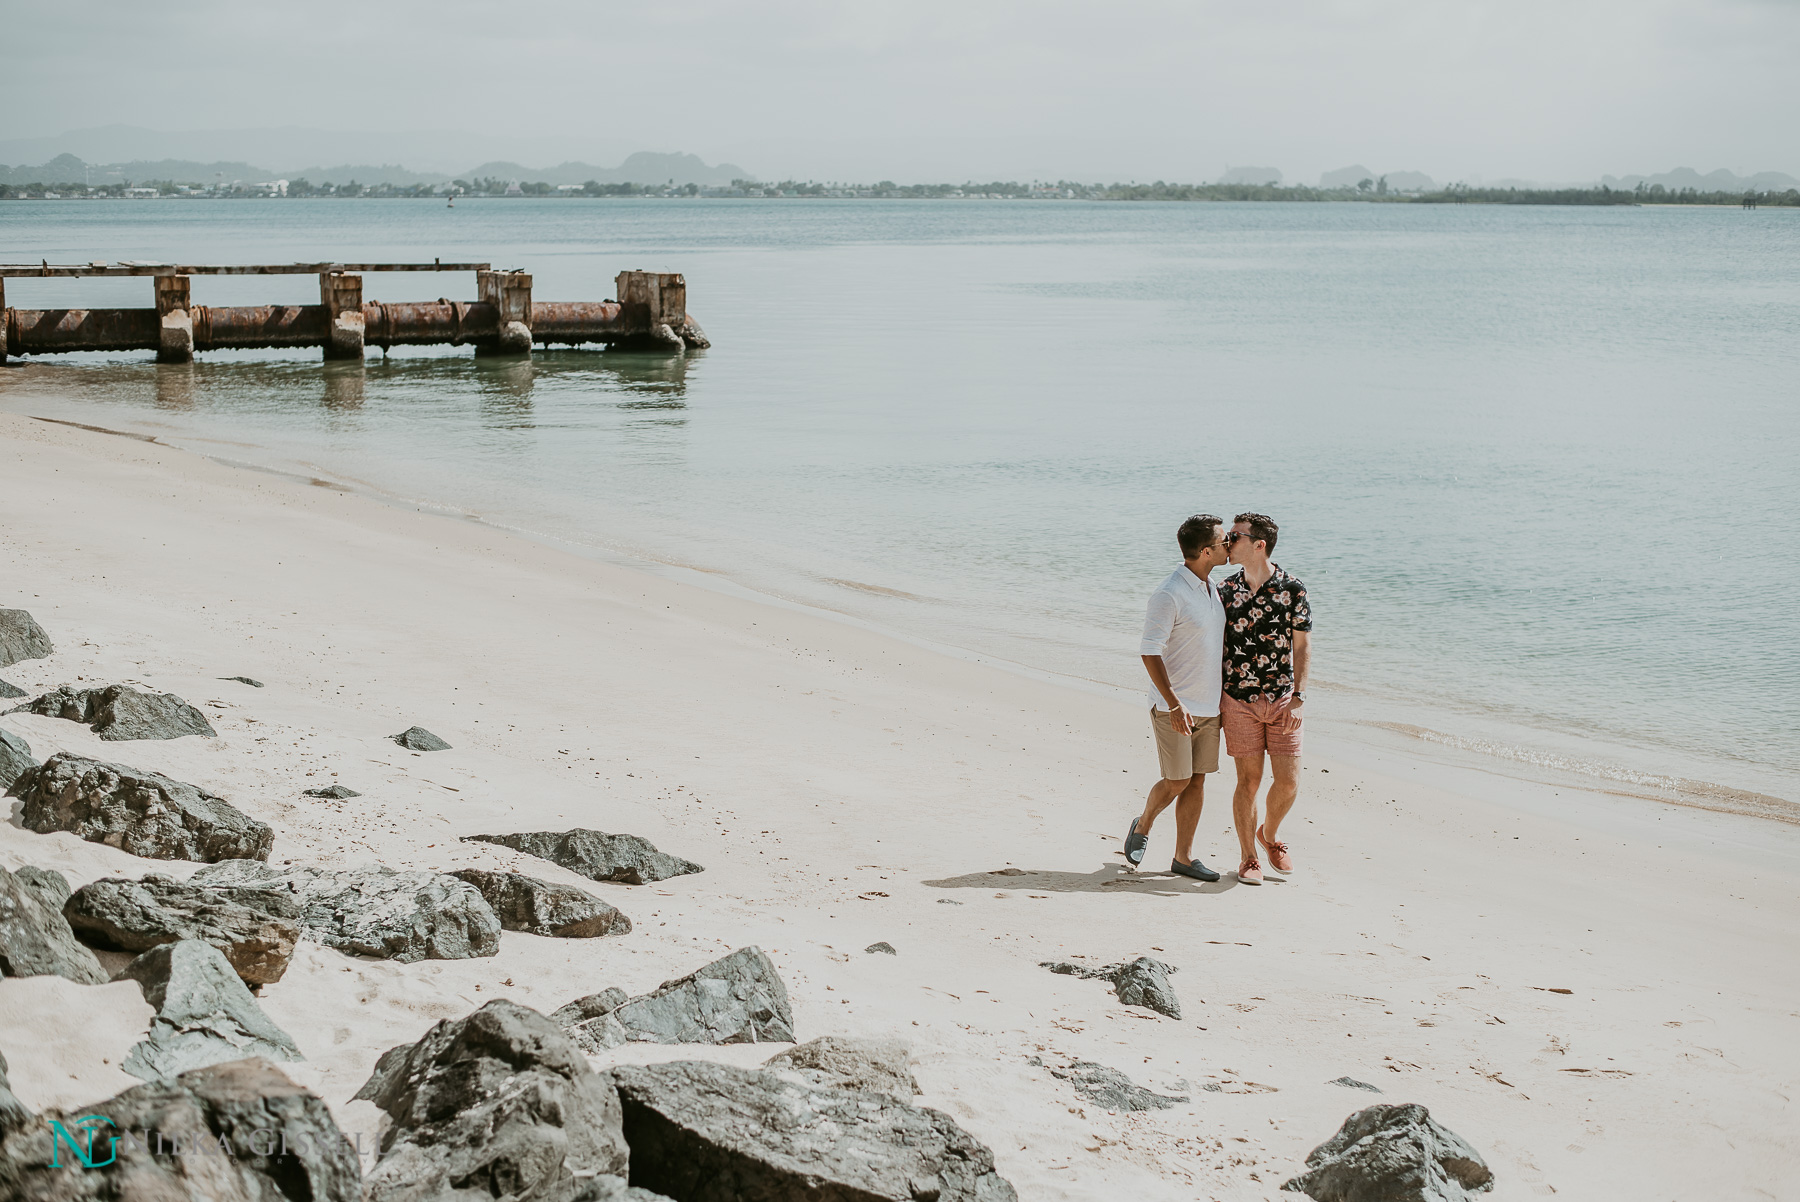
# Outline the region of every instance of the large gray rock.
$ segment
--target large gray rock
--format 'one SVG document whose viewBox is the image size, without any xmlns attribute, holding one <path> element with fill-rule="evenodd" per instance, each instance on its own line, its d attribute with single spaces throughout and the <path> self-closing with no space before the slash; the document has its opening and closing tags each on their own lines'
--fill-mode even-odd
<svg viewBox="0 0 1800 1202">
<path fill-rule="evenodd" d="M 27 696 L 27 692 L 0 678 L 0 699 L 10 699 Z"/>
<path fill-rule="evenodd" d="M 854 1091 L 883 1093 L 903 1101 L 922 1092 L 911 1071 L 909 1049 L 903 1041 L 892 1039 L 871 1039 L 842 1036 L 824 1036 L 779 1053 L 765 1062 L 765 1068 L 793 1071 L 812 1084 Z"/>
<path fill-rule="evenodd" d="M 1086 979 L 1102 979 L 1111 982 L 1119 999 L 1123 1004 L 1150 1009 L 1179 1020 L 1181 1012 L 1179 1001 L 1167 977 L 1178 969 L 1153 958 L 1140 957 L 1135 960 L 1096 968 L 1067 962 L 1042 962 L 1041 966 L 1056 974 L 1077 976 Z"/>
<path fill-rule="evenodd" d="M 0 1139 L 30 1122 L 33 1116 L 28 1108 L 12 1093 L 8 1076 L 8 1067 L 4 1055 L 0 1055 Z"/>
<path fill-rule="evenodd" d="M 995 1172 L 991 1151 L 947 1115 L 881 1094 L 799 1085 L 774 1072 L 701 1062 L 674 1062 L 651 1066 L 618 1066 L 610 1071 L 623 1107 L 625 1135 L 631 1150 L 631 1182 L 682 1202 L 775 1202 L 791 1198 L 853 1202 L 932 1200 L 939 1202 L 1016 1202 L 1013 1187 Z"/>
<path fill-rule="evenodd" d="M 688 976 L 667 982 L 651 993 L 620 1001 L 621 991 L 614 989 L 570 1003 L 553 1014 L 584 1050 L 598 1051 L 633 1042 L 729 1044 L 763 1042 L 794 1042 L 793 1017 L 785 986 L 772 963 L 760 949 L 750 945 L 705 966 Z"/>
<path fill-rule="evenodd" d="M 198 939 L 160 945 L 133 960 L 119 975 L 138 982 L 155 1013 L 147 1037 L 131 1049 L 121 1066 L 125 1071 L 148 1080 L 254 1056 L 279 1061 L 297 1061 L 303 1058 L 293 1040 L 267 1017 L 219 949 Z"/>
<path fill-rule="evenodd" d="M 273 842 L 273 829 L 205 790 L 155 773 L 64 752 L 53 756 L 32 774 L 22 791 L 22 824 L 38 834 L 61 830 L 147 858 L 214 862 L 227 859 L 267 859 Z"/>
<path fill-rule="evenodd" d="M 31 865 L 25 865 L 15 870 L 15 876 L 45 907 L 60 913 L 72 892 L 66 878 L 58 871 Z"/>
<path fill-rule="evenodd" d="M 1185 1096 L 1160 1095 L 1139 1086 L 1121 1071 L 1090 1061 L 1075 1061 L 1064 1069 L 1050 1068 L 1052 1075 L 1070 1082 L 1078 1094 L 1090 1102 L 1107 1109 L 1126 1112 L 1168 1108 L 1191 1100 Z"/>
<path fill-rule="evenodd" d="M 419 726 L 414 726 L 401 733 L 390 737 L 397 745 L 410 750 L 424 752 L 438 751 L 451 749 L 451 745 L 431 732 Z"/>
<path fill-rule="evenodd" d="M 379 864 L 331 871 L 299 866 L 275 868 L 249 861 L 229 861 L 200 869 L 188 883 L 204 887 L 269 892 L 289 898 L 297 907 L 298 920 L 311 938 L 341 951 L 410 963 L 424 959 L 457 959 L 495 955 L 499 950 L 500 921 L 475 887 L 446 874 L 425 870 L 398 870 Z M 248 906 L 260 904 L 241 891 L 232 895 Z"/>
<path fill-rule="evenodd" d="M 1433 1120 L 1424 1106 L 1378 1104 L 1352 1114 L 1333 1137 L 1313 1150 L 1306 1159 L 1308 1171 L 1283 1183 L 1282 1190 L 1305 1194 L 1319 1202 L 1460 1202 L 1491 1189 L 1495 1178 L 1478 1153 L 1462 1139 Z"/>
<path fill-rule="evenodd" d="M 9 712 L 26 712 L 88 724 L 104 740 L 166 740 L 192 735 L 214 738 L 217 734 L 200 712 L 173 694 L 147 693 L 123 684 L 80 690 L 65 684 Z"/>
<path fill-rule="evenodd" d="M 29 771 L 37 767 L 38 763 L 33 756 L 29 745 L 21 736 L 0 729 L 0 792 L 7 791 Z"/>
<path fill-rule="evenodd" d="M 82 1169 L 65 1143 L 54 1144 L 49 1122 L 33 1122 L 9 1134 L 0 1148 L 0 1197 L 33 1202 L 362 1202 L 360 1165 L 355 1150 L 335 1124 L 323 1100 L 292 1082 L 266 1061 L 250 1059 L 211 1066 L 141 1085 L 78 1111 L 45 1113 L 84 1142 L 83 1117 L 104 1114 L 114 1126 L 98 1125 L 93 1151 L 103 1164 L 109 1152 L 117 1158 L 105 1167 Z"/>
<path fill-rule="evenodd" d="M 199 939 L 218 949 L 243 981 L 256 986 L 281 980 L 300 934 L 300 907 L 292 895 L 269 890 L 214 888 L 184 883 L 158 873 L 136 881 L 108 877 L 82 886 L 60 908 L 78 937 L 89 945 L 118 951 L 143 952 L 157 946 L 186 939 Z"/>
<path fill-rule="evenodd" d="M 462 869 L 450 874 L 474 886 L 493 908 L 504 929 L 560 938 L 588 938 L 628 934 L 632 928 L 630 920 L 615 908 L 578 888 L 541 881 L 520 873 Z"/>
<path fill-rule="evenodd" d="M 103 984 L 109 979 L 92 952 L 80 944 L 59 909 L 50 904 L 42 880 L 23 881 L 18 874 L 0 868 L 0 977 L 59 975 L 83 984 Z"/>
<path fill-rule="evenodd" d="M 0 609 L 0 668 L 29 659 L 45 658 L 51 655 L 54 649 L 47 635 L 27 611 L 19 609 Z"/>
<path fill-rule="evenodd" d="M 356 1097 L 373 1102 L 393 1119 L 382 1140 L 381 1158 L 368 1177 L 368 1202 L 459 1202 L 481 1198 L 609 1198 L 623 1195 L 623 1179 L 591 1195 L 577 1180 L 594 1174 L 624 1178 L 630 1154 L 622 1136 L 620 1102 L 608 1079 L 596 1074 L 566 1035 L 540 1013 L 507 1000 L 496 1000 L 460 1020 L 438 1022 L 418 1043 L 389 1050 Z"/>
<path fill-rule="evenodd" d="M 576 828 L 563 832 L 539 832 L 464 836 L 465 841 L 480 841 L 508 847 L 555 863 L 592 880 L 638 885 L 705 870 L 699 865 L 658 851 L 649 841 L 634 835 L 609 833 L 586 828 Z"/>
</svg>

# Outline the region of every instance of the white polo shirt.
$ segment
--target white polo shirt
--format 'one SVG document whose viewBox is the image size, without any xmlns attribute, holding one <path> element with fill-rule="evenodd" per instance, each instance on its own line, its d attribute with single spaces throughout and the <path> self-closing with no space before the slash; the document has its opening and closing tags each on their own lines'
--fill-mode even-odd
<svg viewBox="0 0 1800 1202">
<path fill-rule="evenodd" d="M 1226 615 L 1218 590 L 1184 566 L 1175 570 L 1157 589 L 1149 600 L 1140 654 L 1162 656 L 1174 694 L 1194 717 L 1210 717 L 1219 714 Z M 1153 685 L 1148 693 L 1153 708 L 1166 711 L 1167 705 Z"/>
</svg>

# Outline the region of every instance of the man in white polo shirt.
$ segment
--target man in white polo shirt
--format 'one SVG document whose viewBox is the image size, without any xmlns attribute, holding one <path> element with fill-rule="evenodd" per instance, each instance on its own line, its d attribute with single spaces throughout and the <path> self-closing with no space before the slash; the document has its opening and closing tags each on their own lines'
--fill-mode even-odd
<svg viewBox="0 0 1800 1202">
<path fill-rule="evenodd" d="M 1143 861 L 1153 820 L 1173 801 L 1176 807 L 1176 847 L 1170 871 L 1205 881 L 1219 881 L 1220 875 L 1193 857 L 1192 842 L 1202 811 L 1205 774 L 1218 771 L 1222 664 L 1226 611 L 1208 575 L 1227 558 L 1220 517 L 1199 514 L 1184 521 L 1176 533 L 1184 561 L 1151 595 L 1140 652 L 1153 686 L 1148 696 L 1162 776 L 1149 792 L 1143 812 L 1129 826 L 1124 849 L 1128 869 L 1136 871 Z"/>
</svg>

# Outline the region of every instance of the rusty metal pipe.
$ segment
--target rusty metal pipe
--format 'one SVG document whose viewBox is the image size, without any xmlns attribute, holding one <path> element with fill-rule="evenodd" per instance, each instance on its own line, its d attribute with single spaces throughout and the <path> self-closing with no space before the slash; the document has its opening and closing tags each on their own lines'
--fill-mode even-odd
<svg viewBox="0 0 1800 1202">
<path fill-rule="evenodd" d="M 5 309 L 7 353 L 17 355 L 87 351 L 158 350 L 160 345 L 160 315 L 156 309 L 79 309 L 49 310 Z M 194 351 L 324 346 L 328 332 L 327 310 L 321 305 L 272 305 L 264 306 L 190 306 Z M 370 302 L 363 305 L 365 346 L 468 344 L 496 338 L 499 331 L 499 310 L 490 302 L 457 302 L 442 300 L 427 302 Z M 627 323 L 625 307 L 616 302 L 551 302 L 532 302 L 530 328 L 533 342 L 575 345 L 621 341 L 643 332 Z"/>
<path fill-rule="evenodd" d="M 614 301 L 590 302 L 532 302 L 530 328 L 534 342 L 576 345 L 587 342 L 610 342 L 627 337 L 622 306 Z"/>
<path fill-rule="evenodd" d="M 193 320 L 195 350 L 321 346 L 325 341 L 327 322 L 325 308 L 317 305 L 299 306 L 266 306 L 213 307 L 195 306 L 190 310 Z"/>
</svg>

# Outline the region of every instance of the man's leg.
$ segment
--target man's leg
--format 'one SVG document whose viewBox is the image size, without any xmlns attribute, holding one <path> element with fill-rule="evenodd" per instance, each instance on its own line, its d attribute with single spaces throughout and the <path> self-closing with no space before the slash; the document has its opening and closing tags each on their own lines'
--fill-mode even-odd
<svg viewBox="0 0 1800 1202">
<path fill-rule="evenodd" d="M 1264 837 L 1271 843 L 1279 842 L 1279 826 L 1291 810 L 1297 797 L 1300 762 L 1299 756 L 1271 756 L 1269 760 L 1273 780 L 1266 799 L 1266 814 L 1263 824 Z"/>
<path fill-rule="evenodd" d="M 1263 771 L 1263 753 L 1233 757 L 1237 778 L 1233 802 L 1234 823 L 1240 844 L 1240 864 L 1258 857 L 1255 833 L 1258 824 L 1256 802 Z"/>
<path fill-rule="evenodd" d="M 1182 794 L 1198 777 L 1173 780 L 1159 779 L 1149 791 L 1144 809 L 1137 821 L 1136 833 L 1147 836 L 1156 817 Z M 1178 807 L 1177 815 L 1178 833 L 1181 821 L 1181 812 Z"/>
<path fill-rule="evenodd" d="M 1184 864 L 1193 861 L 1192 844 L 1202 812 L 1204 795 L 1204 775 L 1196 773 L 1176 798 L 1176 839 L 1175 858 Z"/>
</svg>

